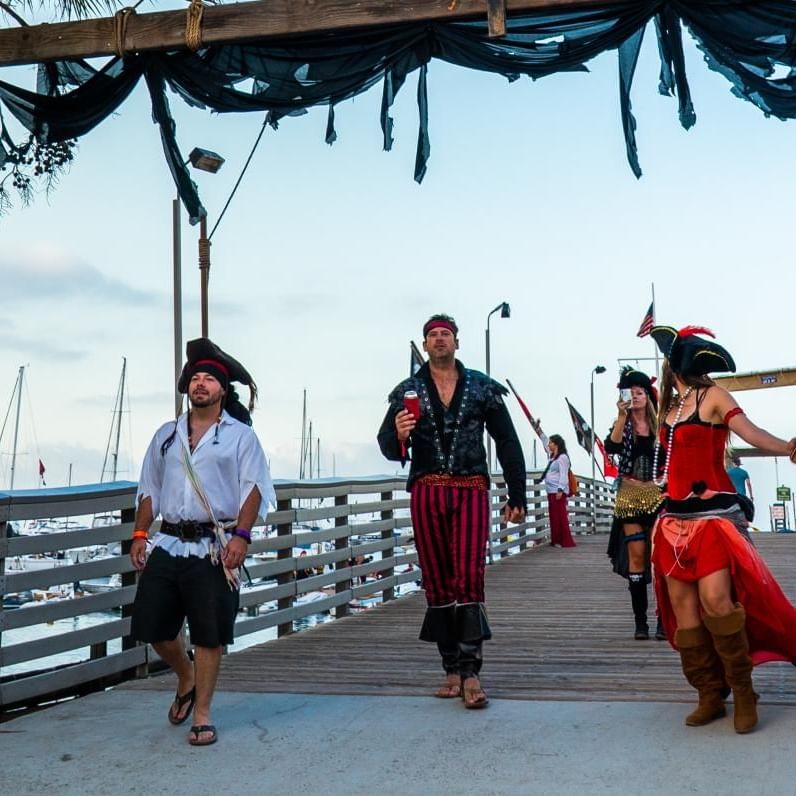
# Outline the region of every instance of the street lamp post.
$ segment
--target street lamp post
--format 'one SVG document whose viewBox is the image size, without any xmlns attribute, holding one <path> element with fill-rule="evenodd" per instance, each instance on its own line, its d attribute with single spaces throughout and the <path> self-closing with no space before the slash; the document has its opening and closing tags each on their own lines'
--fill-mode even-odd
<svg viewBox="0 0 796 796">
<path fill-rule="evenodd" d="M 179 196 L 173 200 L 172 224 L 173 236 L 173 281 L 174 303 L 174 355 L 175 377 L 175 415 L 179 416 L 182 403 L 182 397 L 176 388 L 182 365 L 182 300 L 181 277 L 181 212 Z M 200 276 L 201 335 L 207 338 L 209 325 L 208 296 L 210 257 L 210 243 L 207 233 L 207 219 L 204 215 L 200 221 L 200 227 L 198 247 L 198 260 Z M 225 162 L 223 157 L 212 151 L 196 147 L 190 153 L 187 160 L 195 169 L 215 174 Z"/>
<path fill-rule="evenodd" d="M 182 396 L 177 388 L 182 364 L 182 299 L 181 276 L 181 206 L 179 197 L 172 199 L 173 264 L 173 312 L 174 334 L 174 380 L 175 402 L 175 417 L 179 417 L 182 405 Z"/>
<path fill-rule="evenodd" d="M 592 519 L 593 531 L 596 532 L 596 512 L 595 463 L 595 430 L 594 407 L 594 375 L 605 373 L 606 369 L 603 365 L 597 365 L 592 369 L 590 383 L 590 422 L 591 426 L 590 430 L 591 440 L 591 469 L 592 491 Z"/>
<path fill-rule="evenodd" d="M 485 369 L 488 377 L 490 374 L 490 324 L 491 316 L 500 310 L 500 318 L 510 318 L 510 305 L 506 302 L 502 302 L 488 313 L 485 334 Z M 487 431 L 487 462 L 489 486 L 491 490 L 492 478 L 492 454 L 491 437 Z M 490 499 L 490 523 L 487 547 L 488 560 L 490 564 L 493 562 L 492 541 L 491 508 L 491 496 Z"/>
<path fill-rule="evenodd" d="M 510 318 L 510 306 L 507 302 L 503 302 L 488 313 L 485 334 L 485 355 L 486 375 L 490 376 L 490 324 L 491 316 L 500 310 L 500 318 Z M 491 445 L 491 438 L 487 433 L 487 459 L 488 469 L 491 477 L 492 468 Z"/>
</svg>

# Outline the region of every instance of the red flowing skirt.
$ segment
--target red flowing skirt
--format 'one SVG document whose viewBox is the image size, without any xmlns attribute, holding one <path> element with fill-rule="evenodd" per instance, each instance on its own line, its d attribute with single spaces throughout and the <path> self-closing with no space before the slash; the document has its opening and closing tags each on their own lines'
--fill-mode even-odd
<svg viewBox="0 0 796 796">
<path fill-rule="evenodd" d="M 758 552 L 738 531 L 732 522 L 718 518 L 686 519 L 664 515 L 657 522 L 653 531 L 652 559 L 656 592 L 662 624 L 673 647 L 676 621 L 669 598 L 665 578 L 669 576 L 685 582 L 694 582 L 718 570 L 729 569 L 733 585 L 733 597 L 744 607 L 747 617 L 746 628 L 752 660 L 755 665 L 772 661 L 786 661 L 796 664 L 796 610 L 784 593 Z"/>
</svg>

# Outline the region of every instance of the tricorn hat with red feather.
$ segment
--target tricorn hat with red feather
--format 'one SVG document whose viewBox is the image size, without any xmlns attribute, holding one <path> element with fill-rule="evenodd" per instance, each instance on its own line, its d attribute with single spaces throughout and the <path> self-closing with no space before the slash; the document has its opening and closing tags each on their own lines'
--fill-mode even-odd
<svg viewBox="0 0 796 796">
<path fill-rule="evenodd" d="M 722 372 L 735 372 L 736 368 L 733 358 L 726 349 L 711 340 L 706 339 L 700 335 L 714 336 L 713 332 L 707 328 L 695 326 L 686 326 L 679 330 L 668 326 L 654 326 L 650 333 L 662 353 L 667 359 L 672 370 L 677 374 L 697 376 Z"/>
</svg>

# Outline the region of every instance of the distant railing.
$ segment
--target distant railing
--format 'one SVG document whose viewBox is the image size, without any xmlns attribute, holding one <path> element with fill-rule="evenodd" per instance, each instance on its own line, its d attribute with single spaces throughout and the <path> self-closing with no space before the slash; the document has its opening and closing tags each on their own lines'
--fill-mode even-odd
<svg viewBox="0 0 796 796">
<path fill-rule="evenodd" d="M 145 675 L 157 657 L 151 648 L 130 639 L 130 619 L 137 575 L 128 557 L 134 514 L 135 483 L 120 483 L 0 494 L 0 589 L 5 607 L 0 607 L 0 710 L 100 689 L 132 677 Z M 327 611 L 340 618 L 363 604 L 396 599 L 404 585 L 420 580 L 404 478 L 376 476 L 350 479 L 328 479 L 277 482 L 277 509 L 269 515 L 267 525 L 256 528 L 246 565 L 251 582 L 241 590 L 236 639 L 272 627 L 279 636 L 293 632 L 295 621 Z M 490 561 L 549 541 L 546 499 L 535 472 L 527 475 L 528 514 L 523 524 L 504 526 L 499 513 L 507 492 L 501 475 L 494 477 L 489 555 Z M 608 532 L 614 500 L 609 485 L 583 478 L 578 496 L 569 500 L 570 517 L 574 533 Z M 9 535 L 10 522 L 18 525 L 50 518 L 101 516 L 109 523 L 97 527 L 57 530 L 35 535 Z M 91 619 L 94 624 L 53 635 L 35 631 L 57 620 Z M 79 662 L 57 665 L 47 658 L 67 652 L 79 658 Z M 33 599 L 13 611 L 9 605 L 27 591 Z M 79 596 L 61 599 L 56 591 L 65 586 Z M 100 593 L 87 593 L 91 583 L 96 592 L 98 580 L 108 583 Z M 27 630 L 25 640 L 13 639 L 13 631 Z"/>
</svg>

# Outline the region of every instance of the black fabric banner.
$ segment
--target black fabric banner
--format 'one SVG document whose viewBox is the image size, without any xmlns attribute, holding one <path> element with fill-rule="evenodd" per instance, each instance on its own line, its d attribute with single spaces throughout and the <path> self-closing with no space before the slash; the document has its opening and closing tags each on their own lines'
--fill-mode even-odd
<svg viewBox="0 0 796 796">
<path fill-rule="evenodd" d="M 420 118 L 414 178 L 420 183 L 427 170 L 431 150 L 427 86 L 429 61 L 436 58 L 463 67 L 496 73 L 514 81 L 524 75 L 534 79 L 563 71 L 587 71 L 586 62 L 607 50 L 618 50 L 621 117 L 629 163 L 636 176 L 641 176 L 631 104 L 633 77 L 643 34 L 649 22 L 654 21 L 661 60 L 659 91 L 677 96 L 680 121 L 688 129 L 696 120 L 685 71 L 681 26 L 686 25 L 704 53 L 707 65 L 729 79 L 733 94 L 782 119 L 796 118 L 796 3 L 791 0 L 630 0 L 581 9 L 567 8 L 508 18 L 506 37 L 489 39 L 486 20 L 461 23 L 409 23 L 365 30 L 291 38 L 287 42 L 210 47 L 198 53 L 147 53 L 111 61 L 100 71 L 83 62 L 49 64 L 41 67 L 36 93 L 0 81 L 0 170 L 16 146 L 2 118 L 2 105 L 42 144 L 79 138 L 114 112 L 144 75 L 152 98 L 153 119 L 160 127 L 164 151 L 179 194 L 194 224 L 205 214 L 177 143 L 175 127 L 166 96 L 166 86 L 192 106 L 219 112 L 266 112 L 273 127 L 283 116 L 300 114 L 317 105 L 329 105 L 326 143 L 335 141 L 334 106 L 383 81 L 381 121 L 385 151 L 393 144 L 392 103 L 411 72 L 418 71 L 417 100 Z"/>
</svg>

